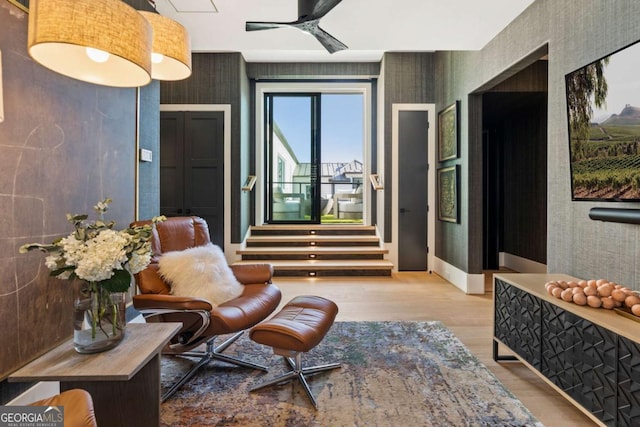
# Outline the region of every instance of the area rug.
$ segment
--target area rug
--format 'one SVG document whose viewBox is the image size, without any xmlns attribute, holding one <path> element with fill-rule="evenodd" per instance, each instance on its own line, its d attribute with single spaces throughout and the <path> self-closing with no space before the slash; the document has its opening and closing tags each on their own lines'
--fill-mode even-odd
<svg viewBox="0 0 640 427">
<path fill-rule="evenodd" d="M 355 426 L 502 426 L 542 426 L 533 416 L 465 346 L 440 321 L 425 322 L 336 322 L 323 341 L 302 359 L 305 367 L 341 361 L 343 368 L 309 376 L 310 386 L 318 401 L 319 409 L 315 410 L 309 401 L 302 386 L 296 381 L 249 393 L 251 387 L 288 370 L 288 366 L 282 357 L 274 355 L 270 348 L 254 343 L 245 335 L 225 351 L 271 367 L 269 373 L 228 366 L 217 362 L 201 369 L 198 374 L 161 407 L 161 426 L 320 426 L 324 427 Z M 193 361 L 186 358 L 165 356 L 162 363 L 162 387 L 168 388 Z"/>
</svg>

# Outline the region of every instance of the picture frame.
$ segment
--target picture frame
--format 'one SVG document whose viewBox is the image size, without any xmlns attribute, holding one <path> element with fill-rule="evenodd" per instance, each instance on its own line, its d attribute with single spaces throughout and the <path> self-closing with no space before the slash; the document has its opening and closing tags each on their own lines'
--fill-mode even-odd
<svg viewBox="0 0 640 427">
<path fill-rule="evenodd" d="M 8 0 L 8 1 L 21 9 L 26 12 L 28 12 L 29 6 L 29 0 Z"/>
<path fill-rule="evenodd" d="M 459 203 L 460 171 L 460 165 L 454 165 L 437 169 L 437 204 L 438 220 L 447 222 L 460 223 L 459 212 L 460 212 Z"/>
<path fill-rule="evenodd" d="M 458 158 L 459 156 L 459 119 L 460 101 L 455 101 L 455 102 L 438 113 L 438 160 L 441 162 Z"/>
<path fill-rule="evenodd" d="M 374 190 L 382 190 L 383 188 L 382 180 L 379 174 L 370 174 L 370 179 L 372 186 Z"/>
<path fill-rule="evenodd" d="M 249 192 L 252 190 L 255 184 L 257 176 L 253 175 L 248 175 L 247 178 L 241 188 L 243 190 L 241 191 Z"/>
</svg>

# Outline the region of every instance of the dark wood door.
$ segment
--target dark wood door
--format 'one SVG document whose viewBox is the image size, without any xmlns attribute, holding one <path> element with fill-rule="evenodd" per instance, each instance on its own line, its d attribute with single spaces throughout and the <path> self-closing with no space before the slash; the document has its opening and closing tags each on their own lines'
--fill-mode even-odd
<svg viewBox="0 0 640 427">
<path fill-rule="evenodd" d="M 223 248 L 224 242 L 224 218 L 223 214 L 224 188 L 224 112 L 162 112 L 160 128 L 160 213 L 167 216 L 193 215 L 202 217 L 208 223 L 212 242 Z"/>
<path fill-rule="evenodd" d="M 427 182 L 428 160 L 427 155 L 429 122 L 427 111 L 399 111 L 398 138 L 399 155 L 398 164 L 399 169 L 398 178 L 399 189 L 398 194 L 398 269 L 402 271 L 423 271 L 427 269 Z"/>
</svg>

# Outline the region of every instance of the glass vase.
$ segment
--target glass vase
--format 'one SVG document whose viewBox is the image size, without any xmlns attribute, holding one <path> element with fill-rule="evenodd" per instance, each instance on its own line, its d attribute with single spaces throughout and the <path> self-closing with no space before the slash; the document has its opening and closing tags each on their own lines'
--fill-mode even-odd
<svg viewBox="0 0 640 427">
<path fill-rule="evenodd" d="M 121 342 L 125 335 L 126 321 L 126 292 L 109 292 L 102 287 L 89 284 L 79 296 L 74 299 L 74 348 L 79 353 L 95 353 L 104 351 L 114 348 Z"/>
</svg>

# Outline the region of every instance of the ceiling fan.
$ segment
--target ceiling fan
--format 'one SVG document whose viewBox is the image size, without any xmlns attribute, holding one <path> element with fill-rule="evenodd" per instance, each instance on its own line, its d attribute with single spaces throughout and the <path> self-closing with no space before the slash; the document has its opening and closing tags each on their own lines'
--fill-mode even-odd
<svg viewBox="0 0 640 427">
<path fill-rule="evenodd" d="M 246 31 L 252 31 L 291 27 L 295 28 L 313 35 L 325 48 L 330 54 L 341 50 L 347 49 L 347 46 L 319 27 L 319 21 L 323 17 L 343 0 L 298 0 L 298 20 L 291 22 L 246 22 Z"/>
</svg>

